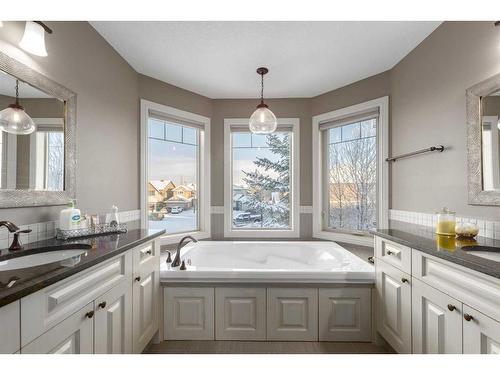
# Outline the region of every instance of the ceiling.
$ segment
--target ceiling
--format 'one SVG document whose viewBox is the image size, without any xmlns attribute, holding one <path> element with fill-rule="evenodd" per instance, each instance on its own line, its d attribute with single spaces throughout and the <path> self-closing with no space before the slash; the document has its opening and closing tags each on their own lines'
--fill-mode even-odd
<svg viewBox="0 0 500 375">
<path fill-rule="evenodd" d="M 392 22 L 381 21 L 363 22 L 358 21 L 326 22 L 137 22 L 104 21 L 90 23 L 135 70 L 140 73 L 211 98 L 254 98 L 260 95 L 260 78 L 255 71 L 260 66 L 269 67 L 269 72 L 265 78 L 265 97 L 272 98 L 312 97 L 346 85 L 390 69 L 432 32 L 441 23 L 424 21 Z"/>
</svg>

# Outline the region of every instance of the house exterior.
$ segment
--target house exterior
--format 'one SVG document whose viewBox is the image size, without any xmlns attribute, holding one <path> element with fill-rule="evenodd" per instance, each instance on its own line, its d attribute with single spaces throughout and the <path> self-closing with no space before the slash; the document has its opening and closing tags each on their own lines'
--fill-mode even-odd
<svg viewBox="0 0 500 375">
<path fill-rule="evenodd" d="M 188 209 L 192 208 L 194 204 L 194 200 L 196 199 L 196 185 L 192 184 L 185 185 L 180 185 L 172 190 L 173 196 L 167 199 L 165 203 L 167 208 L 177 207 L 181 207 L 184 209 Z"/>
<path fill-rule="evenodd" d="M 148 184 L 148 207 L 150 211 L 157 211 L 157 205 L 159 202 L 163 202 L 173 196 L 173 191 L 176 187 L 172 181 L 168 180 L 151 180 Z"/>
</svg>

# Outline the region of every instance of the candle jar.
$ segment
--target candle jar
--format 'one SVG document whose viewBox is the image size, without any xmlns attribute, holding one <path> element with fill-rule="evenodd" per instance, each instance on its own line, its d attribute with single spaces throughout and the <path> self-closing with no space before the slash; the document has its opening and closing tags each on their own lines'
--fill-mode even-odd
<svg viewBox="0 0 500 375">
<path fill-rule="evenodd" d="M 455 236 L 455 227 L 456 223 L 455 212 L 449 211 L 446 207 L 440 212 L 436 213 L 437 217 L 436 234 L 440 235 L 449 236 Z"/>
</svg>

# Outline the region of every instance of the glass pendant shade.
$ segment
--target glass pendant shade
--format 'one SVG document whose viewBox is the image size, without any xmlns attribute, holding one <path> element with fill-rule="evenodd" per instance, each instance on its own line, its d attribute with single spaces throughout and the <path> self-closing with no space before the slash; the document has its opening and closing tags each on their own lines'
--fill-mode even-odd
<svg viewBox="0 0 500 375">
<path fill-rule="evenodd" d="M 32 21 L 27 21 L 25 26 L 25 30 L 22 39 L 19 44 L 21 48 L 30 53 L 39 56 L 47 56 L 47 53 L 45 45 L 45 30 L 41 25 L 36 23 Z"/>
<path fill-rule="evenodd" d="M 0 112 L 0 130 L 10 133 L 18 135 L 24 135 L 29 134 L 35 131 L 36 127 L 34 122 L 31 117 L 27 115 L 27 114 L 21 106 L 12 103 L 9 107 L 1 111 Z"/>
<path fill-rule="evenodd" d="M 249 128 L 252 133 L 261 134 L 267 134 L 272 133 L 276 130 L 277 126 L 277 121 L 276 117 L 272 111 L 265 105 L 260 104 L 250 117 L 249 124 Z"/>
</svg>

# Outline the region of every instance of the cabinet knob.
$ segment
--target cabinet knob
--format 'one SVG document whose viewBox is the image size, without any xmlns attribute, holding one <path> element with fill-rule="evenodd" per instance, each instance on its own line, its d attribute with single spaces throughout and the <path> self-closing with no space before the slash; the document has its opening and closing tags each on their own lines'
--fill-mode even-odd
<svg viewBox="0 0 500 375">
<path fill-rule="evenodd" d="M 409 283 L 409 280 L 408 279 L 403 277 L 401 280 L 403 283 Z"/>
<path fill-rule="evenodd" d="M 99 305 L 99 309 L 100 308 L 104 309 L 105 308 L 107 303 L 105 302 L 107 301 L 102 301 L 104 302 L 99 303 L 98 307 Z"/>
<path fill-rule="evenodd" d="M 94 314 L 95 314 L 93 310 L 88 312 L 85 314 L 86 317 L 90 319 L 93 318 Z"/>
<path fill-rule="evenodd" d="M 369 263 L 374 264 L 375 263 L 374 258 L 375 257 L 371 256 L 369 257 L 368 258 L 368 262 L 371 262 Z"/>
<path fill-rule="evenodd" d="M 138 275 L 135 279 L 135 281 L 140 282 L 141 281 L 141 277 L 139 276 Z"/>
<path fill-rule="evenodd" d="M 147 253 L 145 254 L 152 255 L 152 250 L 149 250 L 145 252 Z"/>
<path fill-rule="evenodd" d="M 392 251 L 388 250 L 387 253 L 387 255 L 393 255 L 394 253 Z"/>
<path fill-rule="evenodd" d="M 474 319 L 473 316 L 470 315 L 466 313 L 464 314 L 464 318 L 466 321 L 470 321 Z"/>
<path fill-rule="evenodd" d="M 447 307 L 449 311 L 453 311 L 456 310 L 456 306 L 452 305 L 453 304 L 448 304 Z"/>
</svg>

